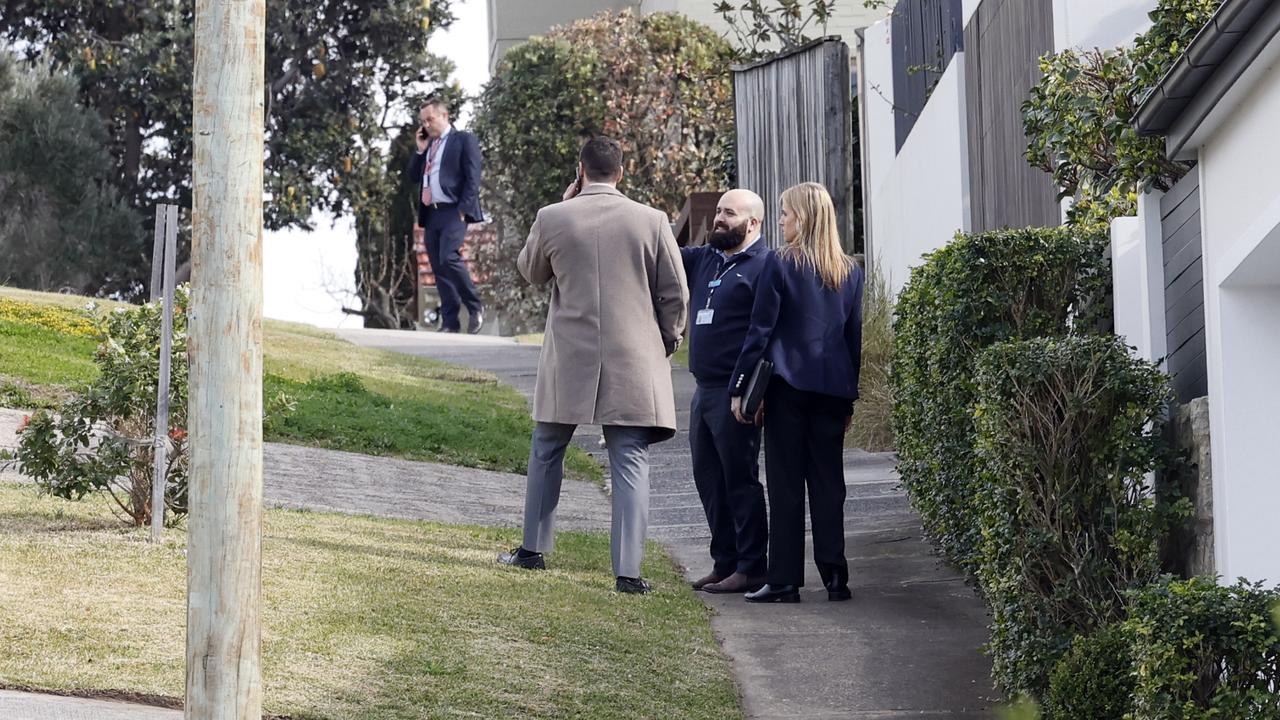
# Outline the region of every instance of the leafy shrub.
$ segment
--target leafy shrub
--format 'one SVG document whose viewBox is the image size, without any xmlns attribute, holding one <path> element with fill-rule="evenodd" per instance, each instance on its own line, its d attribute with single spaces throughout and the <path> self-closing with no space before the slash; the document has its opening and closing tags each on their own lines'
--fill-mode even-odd
<svg viewBox="0 0 1280 720">
<path fill-rule="evenodd" d="M 486 158 L 485 203 L 502 224 L 498 241 L 476 255 L 477 275 L 488 277 L 480 289 L 487 301 L 503 310 L 518 332 L 541 327 L 546 311 L 546 291 L 528 286 L 515 270 L 515 261 L 539 207 L 559 201 L 565 187 L 572 181 L 583 136 L 596 133 L 608 134 L 622 142 L 625 168 L 621 188 L 630 198 L 658 207 L 674 217 L 691 191 L 725 189 L 727 160 L 733 153 L 732 91 L 728 71 L 734 51 L 713 29 L 674 13 L 609 12 L 556 29 L 544 37 L 532 39 L 506 54 L 478 103 L 474 126 Z"/>
<path fill-rule="evenodd" d="M 1024 130 L 1028 140 L 1026 156 L 1030 164 L 1051 174 L 1063 197 L 1073 197 L 1077 200 L 1068 217 L 1073 222 L 1092 223 L 1134 213 L 1137 192 L 1153 186 L 1165 191 L 1187 172 L 1188 165 L 1167 159 L 1162 137 L 1139 137 L 1132 123 L 1139 106 L 1223 0 L 1161 0 L 1150 14 L 1153 24 L 1132 46 L 1108 50 L 1068 51 L 1043 57 L 1040 64 L 1041 77 L 1023 106 Z"/>
<path fill-rule="evenodd" d="M 1053 667 L 1043 708 L 1045 720 L 1122 720 L 1132 706 L 1132 692 L 1135 684 L 1132 668 L 1132 641 L 1121 624 L 1106 625 L 1087 636 L 1078 636 L 1065 656 Z"/>
<path fill-rule="evenodd" d="M 970 573 L 975 572 L 980 530 L 973 502 L 977 487 L 973 407 L 979 399 L 973 368 L 981 349 L 1007 339 L 1067 334 L 1075 327 L 1090 329 L 1092 314 L 1100 310 L 1111 280 L 1104 254 L 1105 234 L 1076 234 L 1069 228 L 1033 228 L 957 236 L 953 243 L 929 255 L 899 295 L 890 380 L 894 399 L 893 415 L 903 483 L 928 532 L 939 543 L 947 557 Z"/>
<path fill-rule="evenodd" d="M 1180 505 L 1157 501 L 1146 475 L 1159 467 L 1165 453 L 1162 430 L 1164 408 L 1171 397 L 1166 378 L 1153 364 L 1132 358 L 1121 341 L 1113 336 L 1076 336 L 1001 343 L 984 351 L 977 364 L 977 440 L 980 480 L 974 500 L 981 528 L 977 578 L 993 614 L 990 647 L 997 683 L 1006 690 L 1042 697 L 1048 685 L 1048 674 L 1076 636 L 1125 618 L 1125 591 L 1151 582 L 1159 575 L 1161 540 Z"/>
<path fill-rule="evenodd" d="M 36 411 L 22 432 L 16 457 L 19 469 L 51 495 L 75 500 L 93 491 L 108 491 L 121 518 L 139 527 L 150 522 L 154 461 L 153 440 L 160 358 L 161 310 L 159 302 L 102 313 L 93 309 L 92 322 L 101 341 L 94 357 L 100 372 L 95 382 L 60 406 L 55 413 Z M 168 509 L 176 517 L 186 513 L 187 461 L 186 427 L 188 384 L 186 309 L 189 289 L 182 285 L 175 295 L 169 405 L 169 426 L 165 496 Z"/>
<path fill-rule="evenodd" d="M 1128 625 L 1135 638 L 1134 655 L 1137 679 L 1133 720 L 1274 720 L 1280 717 L 1280 632 L 1274 616 L 1280 600 L 1280 588 L 1266 590 L 1259 584 L 1250 584 L 1242 580 L 1234 586 L 1222 586 L 1206 576 L 1182 581 L 1167 577 L 1134 594 Z"/>
</svg>

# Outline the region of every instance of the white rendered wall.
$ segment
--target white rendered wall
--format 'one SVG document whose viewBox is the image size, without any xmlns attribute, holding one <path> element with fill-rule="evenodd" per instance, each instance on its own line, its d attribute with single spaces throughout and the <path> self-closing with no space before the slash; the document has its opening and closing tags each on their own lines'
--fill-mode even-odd
<svg viewBox="0 0 1280 720">
<path fill-rule="evenodd" d="M 1138 217 L 1118 217 L 1111 222 L 1111 240 L 1114 329 L 1116 335 L 1124 339 L 1127 344 L 1136 348 L 1136 354 L 1145 359 L 1150 359 L 1146 317 L 1144 312 L 1142 272 L 1142 229 Z"/>
<path fill-rule="evenodd" d="M 1147 14 L 1158 5 L 1156 0 L 1054 0 L 1054 19 L 1055 51 L 1060 52 L 1068 48 L 1091 49 L 1096 47 L 1107 48 L 1130 44 L 1137 35 L 1152 25 Z"/>
<path fill-rule="evenodd" d="M 920 264 L 922 256 L 949 243 L 957 231 L 967 230 L 969 225 L 967 136 L 964 103 L 964 53 L 957 53 L 938 82 L 906 142 L 871 194 L 872 241 L 877 263 L 892 291 L 896 294 L 909 279 L 910 269 Z M 892 150 L 894 141 L 890 135 L 887 145 Z"/>
<path fill-rule="evenodd" d="M 1280 385 L 1280 172 L 1280 144 L 1275 141 L 1276 118 L 1280 116 L 1280 72 L 1274 64 L 1259 76 L 1253 88 L 1239 95 L 1232 113 L 1207 135 L 1200 156 L 1208 381 L 1213 463 L 1215 549 L 1217 569 L 1228 582 L 1241 575 L 1255 581 L 1280 582 L 1280 522 Z"/>
<path fill-rule="evenodd" d="M 863 150 L 868 187 L 872 192 L 881 187 L 894 163 L 896 155 L 896 134 L 893 107 L 893 69 L 890 22 L 885 20 L 868 27 L 864 34 L 862 94 L 860 100 L 863 105 L 865 124 L 863 135 L 866 139 L 866 146 Z"/>
<path fill-rule="evenodd" d="M 1140 195 L 1137 216 L 1116 218 L 1111 227 L 1114 321 L 1114 332 L 1133 348 L 1138 357 L 1163 364 L 1167 349 L 1167 342 L 1164 309 L 1164 284 L 1160 205 L 1161 192 Z"/>
</svg>

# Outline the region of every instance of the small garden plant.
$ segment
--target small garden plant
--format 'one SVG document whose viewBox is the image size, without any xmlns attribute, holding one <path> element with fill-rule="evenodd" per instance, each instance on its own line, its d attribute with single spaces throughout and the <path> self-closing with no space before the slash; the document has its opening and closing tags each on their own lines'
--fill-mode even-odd
<svg viewBox="0 0 1280 720">
<path fill-rule="evenodd" d="M 40 324 L 53 323 L 60 332 L 91 332 L 100 340 L 93 359 L 99 371 L 95 379 L 52 411 L 38 410 L 25 421 L 16 455 L 17 467 L 50 495 L 75 500 L 99 490 L 108 493 L 119 518 L 138 527 L 151 522 L 155 448 L 154 436 L 160 361 L 162 307 L 159 302 L 104 311 L 92 304 L 81 313 L 57 308 L 41 308 Z M 175 292 L 169 397 L 169 424 L 165 472 L 167 509 L 173 519 L 186 514 L 187 459 L 187 321 L 188 287 L 182 286 Z"/>
</svg>

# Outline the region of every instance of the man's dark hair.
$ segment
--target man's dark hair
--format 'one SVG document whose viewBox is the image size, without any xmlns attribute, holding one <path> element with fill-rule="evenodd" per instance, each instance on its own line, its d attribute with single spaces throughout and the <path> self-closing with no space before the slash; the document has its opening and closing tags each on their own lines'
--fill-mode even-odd
<svg viewBox="0 0 1280 720">
<path fill-rule="evenodd" d="M 580 160 L 589 179 L 596 180 L 608 180 L 614 178 L 620 170 L 622 165 L 622 152 L 620 144 L 616 141 L 606 136 L 596 136 L 587 141 L 582 147 L 580 153 Z"/>
<path fill-rule="evenodd" d="M 431 96 L 422 102 L 419 108 L 420 109 L 430 106 L 434 107 L 441 111 L 446 115 L 451 116 L 451 109 L 449 104 L 443 97 L 437 96 Z"/>
</svg>

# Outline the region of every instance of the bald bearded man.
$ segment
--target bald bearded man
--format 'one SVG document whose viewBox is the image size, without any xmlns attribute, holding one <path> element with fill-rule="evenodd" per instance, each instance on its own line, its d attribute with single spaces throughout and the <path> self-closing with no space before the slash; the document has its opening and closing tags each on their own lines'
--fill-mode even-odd
<svg viewBox="0 0 1280 720">
<path fill-rule="evenodd" d="M 761 236 L 765 210 L 763 200 L 750 190 L 738 189 L 725 193 L 718 202 L 713 229 L 705 246 L 681 249 L 691 297 L 691 311 L 689 369 L 698 381 L 691 409 L 690 438 L 695 483 L 711 530 L 710 553 L 714 564 L 710 573 L 692 583 L 694 588 L 713 593 L 750 592 L 764 585 L 768 532 L 763 488 L 759 480 L 760 427 L 736 422 L 730 411 L 729 383 L 749 326 L 757 279 L 769 251 Z"/>
</svg>

